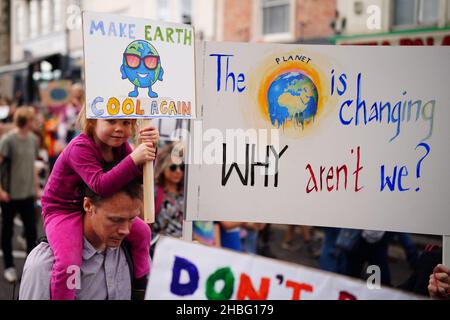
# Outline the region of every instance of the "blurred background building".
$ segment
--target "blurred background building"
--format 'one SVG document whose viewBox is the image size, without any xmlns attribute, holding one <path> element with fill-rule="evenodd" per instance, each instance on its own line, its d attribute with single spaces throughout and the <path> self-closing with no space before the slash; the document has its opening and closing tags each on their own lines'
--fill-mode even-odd
<svg viewBox="0 0 450 320">
<path fill-rule="evenodd" d="M 203 0 L 194 1 L 188 0 L 42 0 L 0 0 L 0 94 L 9 97 L 15 97 L 19 103 L 30 103 L 39 100 L 39 85 L 45 82 L 62 79 L 69 79 L 73 81 L 80 81 L 82 77 L 83 56 L 81 20 L 81 14 L 82 10 L 113 13 L 131 16 L 182 23 L 192 23 L 192 12 L 197 12 L 198 29 L 197 36 L 203 39 L 214 39 L 214 17 L 215 1 Z"/>
<path fill-rule="evenodd" d="M 334 38 L 336 44 L 379 45 L 450 45 L 450 0 L 337 0 L 337 7 L 338 12 L 335 29 L 337 34 Z"/>
<path fill-rule="evenodd" d="M 159 20 L 191 24 L 195 27 L 197 40 L 323 44 L 414 45 L 450 45 L 450 0 L 270 0 L 0 0 L 0 95 L 15 97 L 19 103 L 37 102 L 39 85 L 52 80 L 67 79 L 79 82 L 82 78 L 83 52 L 82 47 L 81 10 L 88 10 L 113 13 Z"/>
<path fill-rule="evenodd" d="M 217 17 L 223 21 L 220 25 L 220 31 L 216 40 L 225 41 L 244 41 L 292 43 L 309 43 L 330 44 L 330 36 L 334 35 L 334 31 L 329 24 L 334 20 L 336 13 L 336 0 L 324 0 L 320 1 L 312 0 L 223 0 L 218 2 L 219 9 Z"/>
</svg>

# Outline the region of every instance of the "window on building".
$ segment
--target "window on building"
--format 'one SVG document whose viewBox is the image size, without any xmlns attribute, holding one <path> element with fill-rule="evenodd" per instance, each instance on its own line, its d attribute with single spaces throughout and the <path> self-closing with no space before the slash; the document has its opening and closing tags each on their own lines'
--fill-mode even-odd
<svg viewBox="0 0 450 320">
<path fill-rule="evenodd" d="M 41 0 L 41 30 L 43 35 L 47 34 L 51 31 L 52 27 L 51 8 L 51 1 L 49 0 Z"/>
<path fill-rule="evenodd" d="M 439 4 L 440 0 L 394 0 L 394 17 L 393 26 L 408 26 L 433 25 L 437 24 L 439 16 Z"/>
<path fill-rule="evenodd" d="M 39 4 L 37 0 L 31 0 L 29 5 L 30 25 L 30 38 L 34 38 L 38 36 L 39 34 Z"/>
<path fill-rule="evenodd" d="M 53 5 L 53 13 L 52 18 L 53 16 L 52 24 L 52 28 L 54 32 L 62 31 L 64 27 L 63 24 L 62 14 L 63 14 L 62 0 L 54 0 L 52 1 Z"/>
<path fill-rule="evenodd" d="M 19 43 L 23 42 L 26 38 L 27 32 L 27 28 L 28 22 L 26 16 L 26 4 L 22 2 L 17 2 L 15 9 L 16 13 L 16 22 L 17 36 L 17 40 Z"/>
<path fill-rule="evenodd" d="M 291 0 L 261 0 L 262 4 L 262 31 L 264 35 L 269 34 L 281 33 L 285 33 L 289 32 L 290 20 L 290 8 Z"/>
<path fill-rule="evenodd" d="M 426 1 L 422 0 L 421 3 L 422 8 L 421 9 L 421 14 L 419 18 L 419 21 L 423 24 L 435 24 L 438 22 L 439 14 L 439 0 L 428 0 Z"/>
</svg>

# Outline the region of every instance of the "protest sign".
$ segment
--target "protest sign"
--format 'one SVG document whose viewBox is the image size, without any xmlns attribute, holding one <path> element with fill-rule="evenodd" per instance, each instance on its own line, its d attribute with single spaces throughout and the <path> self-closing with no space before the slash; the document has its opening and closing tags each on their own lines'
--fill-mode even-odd
<svg viewBox="0 0 450 320">
<path fill-rule="evenodd" d="M 83 31 L 87 118 L 179 118 L 184 119 L 195 118 L 196 105 L 195 92 L 194 31 L 191 26 L 179 24 L 158 22 L 146 19 L 91 12 L 83 12 Z M 147 223 L 154 222 L 153 160 L 144 166 L 144 218 Z M 149 126 L 149 121 L 143 120 L 142 126 Z"/>
<path fill-rule="evenodd" d="M 44 107 L 60 107 L 66 105 L 70 101 L 71 91 L 70 93 L 72 82 L 67 80 L 55 80 L 41 85 L 39 89 L 41 101 Z"/>
<path fill-rule="evenodd" d="M 342 227 L 449 235 L 450 231 L 450 199 L 447 186 L 450 176 L 447 166 L 450 161 L 449 127 L 450 75 L 450 47 L 368 47 L 225 43 L 205 42 L 198 50 L 198 103 L 202 106 L 201 123 L 194 121 L 189 158 L 187 216 L 189 220 L 225 220 Z"/>
<path fill-rule="evenodd" d="M 194 29 L 188 25 L 160 22 L 147 19 L 101 13 L 83 12 L 83 30 L 86 88 L 87 118 L 195 118 L 195 86 L 194 47 Z"/>
<path fill-rule="evenodd" d="M 302 266 L 270 259 L 188 242 L 168 237 L 162 237 L 157 244 L 150 277 L 146 293 L 146 299 L 170 299 L 219 300 L 249 300 L 314 300 L 318 299 L 331 300 L 381 299 L 417 299 L 417 296 L 412 295 L 385 287 L 378 286 L 371 280 L 365 282 L 334 274 Z"/>
</svg>

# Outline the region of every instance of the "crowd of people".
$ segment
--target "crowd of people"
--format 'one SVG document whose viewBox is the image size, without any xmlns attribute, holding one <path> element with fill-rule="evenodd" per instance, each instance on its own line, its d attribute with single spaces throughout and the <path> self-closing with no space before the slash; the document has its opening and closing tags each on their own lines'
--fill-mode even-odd
<svg viewBox="0 0 450 320">
<path fill-rule="evenodd" d="M 138 129 L 137 121 L 125 119 L 86 119 L 83 100 L 84 94 L 81 84 L 73 84 L 70 101 L 63 105 L 44 107 L 40 105 L 24 106 L 5 98 L 0 98 L 1 116 L 0 133 L 0 166 L 1 242 L 4 264 L 4 278 L 12 283 L 20 280 L 12 256 L 14 220 L 18 212 L 25 230 L 19 237 L 25 239 L 28 258 L 23 271 L 20 299 L 129 299 L 138 291 L 141 297 L 150 272 L 151 257 L 160 235 L 182 238 L 185 203 L 183 149 L 181 142 L 160 142 L 158 130 L 153 126 Z M 388 260 L 388 247 L 394 239 L 402 245 L 412 270 L 407 282 L 402 285 L 402 289 L 440 299 L 450 298 L 450 269 L 442 264 L 442 249 L 438 247 L 427 248 L 420 254 L 410 234 L 362 230 L 300 226 L 303 244 L 302 248 L 312 258 L 318 260 L 321 269 L 354 277 L 363 277 L 365 265 L 378 265 L 381 271 L 381 284 L 392 286 Z M 271 251 L 271 225 L 264 223 L 217 221 L 193 221 L 193 240 L 207 245 L 276 258 L 276 252 Z M 155 159 L 155 222 L 149 226 L 142 221 L 142 192 L 140 182 L 143 164 Z M 295 237 L 296 226 L 287 226 L 281 248 L 295 254 L 300 248 Z M 70 288 L 67 284 L 71 277 L 70 268 L 81 271 L 83 291 L 76 284 Z M 38 242 L 38 224 L 43 224 L 46 238 Z M 100 271 L 96 269 L 104 257 L 108 266 Z M 318 230 L 324 235 L 320 243 L 315 235 Z M 115 284 L 110 287 L 101 282 L 105 278 Z M 117 271 L 126 269 L 133 271 L 125 276 Z M 120 247 L 121 251 L 108 252 L 113 247 Z"/>
</svg>

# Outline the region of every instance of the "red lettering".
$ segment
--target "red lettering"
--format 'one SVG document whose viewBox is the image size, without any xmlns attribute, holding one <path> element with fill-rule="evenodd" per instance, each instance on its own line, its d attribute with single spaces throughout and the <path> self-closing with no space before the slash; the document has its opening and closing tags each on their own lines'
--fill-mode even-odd
<svg viewBox="0 0 450 320">
<path fill-rule="evenodd" d="M 314 173 L 310 164 L 309 163 L 306 167 L 307 170 L 309 170 L 310 176 L 310 178 L 307 185 L 306 192 L 309 193 L 314 190 L 315 191 L 317 192 L 318 191 L 317 182 L 315 178 L 315 177 Z M 311 180 L 314 184 L 314 185 L 311 189 L 310 186 Z"/>
<path fill-rule="evenodd" d="M 448 35 L 444 37 L 441 44 L 444 45 L 448 46 L 449 44 L 450 46 L 450 35 Z"/>
<path fill-rule="evenodd" d="M 404 39 L 400 39 L 399 41 L 399 45 L 404 46 L 406 46 L 413 45 L 413 41 L 410 39 L 406 38 Z"/>
<path fill-rule="evenodd" d="M 332 183 L 330 188 L 329 181 L 333 179 L 333 174 L 334 172 L 333 167 L 330 167 L 328 171 L 327 178 L 326 177 L 327 185 L 327 189 L 328 191 L 332 191 L 333 190 L 333 186 Z"/>
<path fill-rule="evenodd" d="M 289 287 L 293 288 L 293 291 L 292 300 L 300 300 L 301 296 L 301 292 L 304 291 L 309 292 L 313 292 L 313 287 L 310 285 L 303 283 L 299 283 L 292 281 L 287 281 L 286 283 L 286 287 L 289 288 Z"/>
<path fill-rule="evenodd" d="M 353 295 L 349 293 L 346 291 L 340 291 L 339 294 L 339 300 L 357 300 L 357 298 Z"/>
<path fill-rule="evenodd" d="M 347 175 L 348 175 L 347 171 L 347 167 L 348 166 L 344 165 L 340 167 L 337 167 L 337 172 L 336 177 L 337 175 L 336 191 L 338 191 L 340 175 L 341 170 L 342 171 L 344 171 L 344 177 L 345 179 L 344 188 L 346 191 L 347 185 Z"/>
<path fill-rule="evenodd" d="M 364 167 L 360 166 L 360 148 L 358 145 L 357 150 L 357 164 L 356 169 L 353 173 L 354 176 L 355 174 L 355 192 L 356 192 L 360 191 L 363 187 L 358 188 L 358 183 L 359 173 L 363 168 Z M 353 154 L 353 150 L 352 148 L 352 152 Z"/>
<path fill-rule="evenodd" d="M 338 191 L 339 189 L 340 181 L 342 180 L 341 175 L 342 173 L 344 177 L 344 190 L 348 189 L 347 188 L 348 172 L 347 165 L 343 165 L 334 167 L 333 166 L 329 167 L 321 166 L 319 168 L 319 174 L 320 176 L 319 185 L 317 180 L 313 169 L 311 164 L 307 164 L 306 169 L 310 175 L 306 188 L 306 193 L 322 191 L 323 191 L 326 183 L 326 189 L 329 193 L 334 190 Z M 352 174 L 355 178 L 354 189 L 355 192 L 358 192 L 364 187 L 359 185 L 360 172 L 362 171 L 363 167 L 361 164 L 360 149 L 359 145 L 356 150 L 356 167 Z M 354 153 L 353 149 L 350 150 L 352 155 Z M 334 184 L 334 179 L 336 179 L 336 183 Z M 326 178 L 324 176 L 326 172 Z"/>
<path fill-rule="evenodd" d="M 244 300 L 246 297 L 250 300 L 267 300 L 270 284 L 270 278 L 261 278 L 261 283 L 258 292 L 254 289 L 250 278 L 246 273 L 242 273 L 240 277 L 240 283 L 237 295 L 237 300 Z"/>
</svg>

